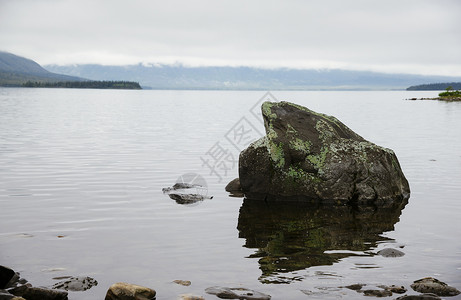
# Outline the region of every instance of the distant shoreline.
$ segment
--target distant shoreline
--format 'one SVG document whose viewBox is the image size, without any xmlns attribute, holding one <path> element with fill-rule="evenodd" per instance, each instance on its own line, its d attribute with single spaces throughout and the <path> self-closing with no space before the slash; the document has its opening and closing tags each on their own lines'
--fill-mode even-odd
<svg viewBox="0 0 461 300">
<path fill-rule="evenodd" d="M 433 98 L 410 98 L 405 100 L 414 100 L 412 101 L 421 100 L 435 100 L 439 101 L 454 102 L 461 101 L 461 97 L 437 97 Z"/>
<path fill-rule="evenodd" d="M 27 81 L 18 87 L 46 88 L 68 88 L 91 89 L 123 89 L 138 90 L 142 89 L 138 82 L 124 81 L 69 81 L 49 82 Z"/>
</svg>

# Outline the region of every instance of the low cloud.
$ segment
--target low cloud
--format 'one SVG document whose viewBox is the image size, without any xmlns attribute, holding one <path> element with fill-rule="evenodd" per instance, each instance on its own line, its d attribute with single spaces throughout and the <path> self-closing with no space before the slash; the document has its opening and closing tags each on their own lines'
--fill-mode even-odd
<svg viewBox="0 0 461 300">
<path fill-rule="evenodd" d="M 188 65 L 244 65 L 269 67 L 322 68 L 344 68 L 390 72 L 448 75 L 461 75 L 461 21 L 459 17 L 461 2 L 456 0 L 430 1 L 421 0 L 372 2 L 361 0 L 348 1 L 334 0 L 310 1 L 293 0 L 280 2 L 229 0 L 217 1 L 211 0 L 189 1 L 177 0 L 167 1 L 133 1 L 45 0 L 41 1 L 23 0 L 0 0 L 0 37 L 2 41 L 1 49 L 31 58 L 42 64 L 59 64 L 92 63 L 120 65 L 142 63 L 180 63 Z"/>
</svg>

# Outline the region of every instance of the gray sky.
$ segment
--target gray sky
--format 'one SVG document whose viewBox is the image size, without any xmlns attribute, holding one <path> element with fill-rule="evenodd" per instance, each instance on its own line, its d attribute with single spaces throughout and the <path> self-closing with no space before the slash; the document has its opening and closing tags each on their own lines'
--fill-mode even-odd
<svg viewBox="0 0 461 300">
<path fill-rule="evenodd" d="M 241 65 L 271 67 L 321 68 L 337 68 L 421 74 L 461 76 L 461 0 L 286 0 L 275 1 L 265 0 L 99 0 L 0 0 L 0 50 L 31 58 L 41 64 L 76 64 L 91 63 L 120 65 L 141 63 L 181 63 L 187 65 Z"/>
</svg>

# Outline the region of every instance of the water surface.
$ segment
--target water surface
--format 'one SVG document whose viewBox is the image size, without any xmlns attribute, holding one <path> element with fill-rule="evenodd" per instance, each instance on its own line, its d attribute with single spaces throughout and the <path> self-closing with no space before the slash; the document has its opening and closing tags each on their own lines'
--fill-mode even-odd
<svg viewBox="0 0 461 300">
<path fill-rule="evenodd" d="M 205 294 L 204 289 L 211 286 L 242 286 L 270 294 L 275 299 L 356 299 L 358 293 L 337 287 L 355 283 L 408 285 L 416 279 L 433 276 L 460 289 L 461 285 L 461 132 L 461 102 L 405 101 L 406 97 L 434 97 L 436 92 L 272 92 L 274 98 L 302 104 L 313 110 L 335 116 L 366 139 L 395 151 L 411 188 L 409 203 L 401 210 L 358 214 L 353 211 L 320 211 L 308 208 L 290 209 L 244 202 L 242 198 L 229 197 L 223 187 L 236 176 L 239 149 L 265 131 L 257 115 L 260 99 L 272 97 L 262 92 L 224 91 L 132 91 L 0 88 L 0 263 L 11 267 L 36 286 L 50 286 L 56 282 L 52 277 L 81 275 L 94 277 L 100 283 L 86 292 L 70 292 L 70 299 L 102 299 L 111 283 L 123 281 L 149 286 L 157 290 L 159 299 L 174 299 L 181 293 L 194 293 L 213 300 L 217 297 Z M 173 185 L 180 175 L 194 172 L 204 177 L 213 198 L 190 205 L 180 205 L 162 193 L 162 188 Z M 374 255 L 380 248 L 398 247 L 407 254 L 400 258 L 385 258 Z M 176 279 L 191 280 L 193 285 L 184 288 L 171 282 Z"/>
</svg>

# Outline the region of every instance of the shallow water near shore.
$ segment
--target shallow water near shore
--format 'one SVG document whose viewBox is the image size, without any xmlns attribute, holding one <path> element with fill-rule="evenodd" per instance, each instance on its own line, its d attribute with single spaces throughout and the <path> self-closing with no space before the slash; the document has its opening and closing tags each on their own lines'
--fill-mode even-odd
<svg viewBox="0 0 461 300">
<path fill-rule="evenodd" d="M 218 299 L 204 291 L 210 286 L 244 287 L 272 295 L 272 299 L 356 299 L 363 296 L 341 286 L 359 283 L 374 285 L 404 285 L 411 294 L 410 283 L 429 275 L 461 290 L 461 102 L 409 101 L 404 99 L 436 97 L 437 92 L 379 91 L 366 92 L 276 91 L 269 95 L 259 91 L 139 91 L 2 88 L 0 95 L 0 264 L 13 268 L 35 286 L 52 286 L 61 276 L 89 276 L 98 280 L 98 285 L 84 292 L 69 292 L 69 299 L 103 299 L 109 285 L 122 281 L 151 287 L 157 291 L 157 299 L 176 299 L 179 294 L 192 293 L 210 299 Z M 267 99 L 295 102 L 318 112 L 333 115 L 367 140 L 394 150 L 410 184 L 411 196 L 404 208 L 391 211 L 363 212 L 269 206 L 229 196 L 223 189 L 237 174 L 238 151 L 265 132 L 262 122 L 258 117 L 260 102 Z M 182 206 L 161 191 L 173 185 L 182 174 L 202 175 L 207 184 L 207 195 L 213 198 Z M 405 253 L 404 257 L 388 258 L 376 255 L 377 251 L 388 247 L 397 248 Z M 191 286 L 182 286 L 172 282 L 178 279 L 192 281 Z"/>
</svg>

